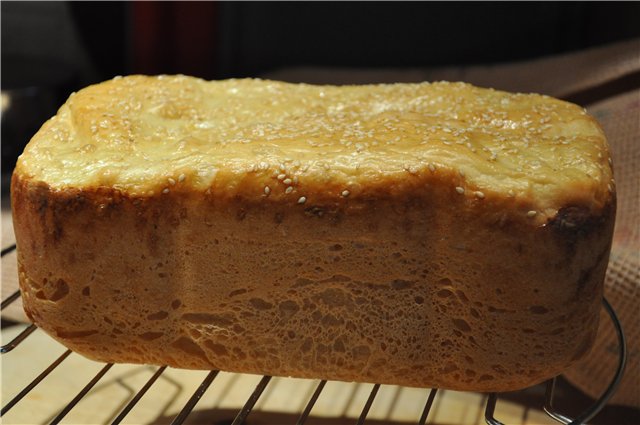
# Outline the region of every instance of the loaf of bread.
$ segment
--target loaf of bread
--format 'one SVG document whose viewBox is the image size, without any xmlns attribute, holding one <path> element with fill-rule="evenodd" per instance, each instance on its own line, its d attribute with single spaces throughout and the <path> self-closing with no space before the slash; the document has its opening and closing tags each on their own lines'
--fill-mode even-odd
<svg viewBox="0 0 640 425">
<path fill-rule="evenodd" d="M 30 141 L 19 161 L 12 179 L 12 204 L 17 242 L 20 281 L 26 313 L 40 327 L 72 350 L 98 361 L 161 364 L 175 367 L 479 391 L 508 391 L 532 385 L 562 372 L 588 352 L 595 336 L 615 214 L 615 191 L 607 143 L 600 126 L 580 107 L 544 96 L 508 93 L 456 83 L 349 86 L 317 86 L 257 80 L 204 81 L 186 76 L 132 76 L 104 82 L 75 93 Z"/>
</svg>

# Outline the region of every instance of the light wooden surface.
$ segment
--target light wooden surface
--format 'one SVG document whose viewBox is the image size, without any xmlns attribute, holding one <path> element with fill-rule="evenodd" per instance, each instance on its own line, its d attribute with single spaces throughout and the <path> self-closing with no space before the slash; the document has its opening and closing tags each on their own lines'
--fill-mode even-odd
<svg viewBox="0 0 640 425">
<path fill-rule="evenodd" d="M 16 253 L 14 251 L 3 257 L 0 267 L 0 275 L 2 279 L 1 291 L 0 292 L 2 300 L 18 289 L 17 270 Z M 1 200 L 1 221 L 0 219 L 2 249 L 10 246 L 15 243 L 8 193 L 3 193 Z M 2 317 L 24 322 L 28 321 L 22 309 L 20 299 L 10 305 L 6 310 L 2 312 Z"/>
</svg>

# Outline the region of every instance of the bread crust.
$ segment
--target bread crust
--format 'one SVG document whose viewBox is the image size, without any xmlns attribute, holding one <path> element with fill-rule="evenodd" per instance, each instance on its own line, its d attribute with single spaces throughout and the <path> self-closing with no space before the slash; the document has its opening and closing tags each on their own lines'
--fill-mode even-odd
<svg viewBox="0 0 640 425">
<path fill-rule="evenodd" d="M 410 185 L 373 194 L 325 199 L 293 205 L 280 198 L 258 200 L 239 196 L 223 198 L 187 188 L 153 196 L 135 196 L 111 187 L 54 188 L 17 169 L 12 179 L 12 204 L 18 252 L 19 274 L 25 311 L 36 324 L 72 350 L 98 361 L 162 364 L 178 367 L 478 391 L 509 391 L 535 384 L 558 374 L 587 354 L 595 337 L 615 215 L 615 195 L 612 190 L 601 208 L 578 204 L 560 206 L 555 214 L 535 219 L 522 212 L 529 206 L 511 197 L 496 194 L 485 197 L 459 196 L 453 173 L 417 192 Z"/>
</svg>

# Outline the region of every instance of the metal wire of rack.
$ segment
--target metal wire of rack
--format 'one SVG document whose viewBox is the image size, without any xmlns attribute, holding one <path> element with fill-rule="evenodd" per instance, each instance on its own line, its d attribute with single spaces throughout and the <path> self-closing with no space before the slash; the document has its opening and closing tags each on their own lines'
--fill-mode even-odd
<svg viewBox="0 0 640 425">
<path fill-rule="evenodd" d="M 547 381 L 543 408 L 547 415 L 559 423 L 570 425 L 584 424 L 591 420 L 606 404 L 616 390 L 624 373 L 627 356 L 626 342 L 623 330 L 615 312 L 607 300 L 603 298 L 603 306 L 614 326 L 618 337 L 619 363 L 610 384 L 598 399 L 575 418 L 571 418 L 557 411 L 554 406 L 554 393 L 557 377 Z M 68 357 L 72 352 L 67 349 L 7 403 L 0 409 L 0 418 L 16 405 Z M 212 370 L 206 376 L 180 411 L 172 420 L 171 425 L 179 425 L 185 421 L 216 378 L 220 371 Z M 101 379 L 114 364 L 110 363 L 104 365 L 76 395 L 68 404 L 64 406 L 50 423 L 58 425 L 65 417 Z M 239 425 L 244 424 L 272 378 L 271 376 L 263 376 L 230 425 Z M 130 412 L 165 371 L 166 365 L 158 368 L 155 372 L 119 412 L 111 423 L 120 424 Z M 327 381 L 321 379 L 299 416 L 296 425 L 301 425 L 306 423 L 316 402 L 324 389 Z M 490 425 L 503 425 L 495 416 L 498 393 L 490 393 L 486 398 L 484 413 L 485 422 Z M 6 355 L 32 334 L 38 328 L 32 323 L 9 342 L 0 347 L 0 354 Z M 374 384 L 357 420 L 356 425 L 363 425 L 380 388 L 380 384 Z M 438 388 L 424 390 L 428 393 L 418 424 L 426 425 L 438 390 Z M 0 303 L 0 311 L 20 298 L 20 291 L 15 291 Z M 14 251 L 17 246 L 13 245 L 1 250 L 2 257 Z"/>
</svg>

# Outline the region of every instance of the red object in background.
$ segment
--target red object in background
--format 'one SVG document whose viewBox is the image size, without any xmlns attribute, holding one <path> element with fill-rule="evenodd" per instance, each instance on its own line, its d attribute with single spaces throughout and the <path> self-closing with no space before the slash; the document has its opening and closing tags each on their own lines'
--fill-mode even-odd
<svg viewBox="0 0 640 425">
<path fill-rule="evenodd" d="M 180 73 L 205 78 L 212 78 L 214 74 L 216 39 L 217 31 L 216 24 L 217 4 L 213 2 L 155 2 L 138 1 L 131 2 L 132 12 L 132 68 L 134 73 L 149 74 L 169 74 Z"/>
</svg>

